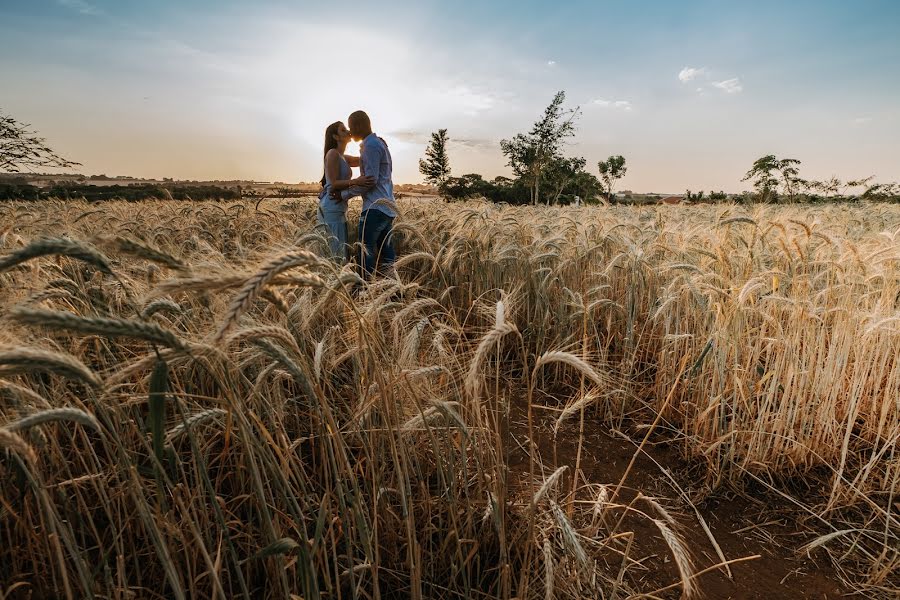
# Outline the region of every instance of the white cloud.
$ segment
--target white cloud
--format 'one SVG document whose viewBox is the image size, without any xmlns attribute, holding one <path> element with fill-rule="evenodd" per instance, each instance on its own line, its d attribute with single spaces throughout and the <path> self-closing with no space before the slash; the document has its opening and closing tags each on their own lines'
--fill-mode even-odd
<svg viewBox="0 0 900 600">
<path fill-rule="evenodd" d="M 695 79 L 708 73 L 708 67 L 703 67 L 695 68 L 686 66 L 678 73 L 678 78 L 682 83 L 686 83 Z"/>
<path fill-rule="evenodd" d="M 854 119 L 853 118 L 853 123 L 859 125 L 867 124 L 871 122 L 872 122 L 873 118 L 866 116 L 862 117 L 858 117 Z"/>
<path fill-rule="evenodd" d="M 457 85 L 441 93 L 447 98 L 456 106 L 461 109 L 464 114 L 468 116 L 475 116 L 494 107 L 498 99 L 493 95 L 475 90 L 466 85 Z"/>
<path fill-rule="evenodd" d="M 738 77 L 712 83 L 712 85 L 728 94 L 736 94 L 743 91 L 743 87 L 739 78 Z"/>
<path fill-rule="evenodd" d="M 83 0 L 57 0 L 59 5 L 75 11 L 85 15 L 96 16 L 100 16 L 102 13 L 97 7 Z"/>
<path fill-rule="evenodd" d="M 627 100 L 610 100 L 602 98 L 598 98 L 591 101 L 590 104 L 596 106 L 603 108 L 610 108 L 616 110 L 633 111 L 633 106 L 631 102 Z"/>
<path fill-rule="evenodd" d="M 552 67 L 557 65 L 557 62 L 554 60 L 550 60 L 546 62 L 548 66 Z"/>
</svg>

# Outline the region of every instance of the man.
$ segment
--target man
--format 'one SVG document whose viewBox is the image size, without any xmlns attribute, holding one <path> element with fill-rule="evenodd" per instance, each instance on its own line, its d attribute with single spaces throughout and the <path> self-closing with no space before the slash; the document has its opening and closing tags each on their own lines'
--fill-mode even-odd
<svg viewBox="0 0 900 600">
<path fill-rule="evenodd" d="M 392 224 L 395 217 L 391 154 L 384 140 L 373 133 L 370 120 L 364 111 L 356 111 L 349 116 L 348 123 L 352 140 L 360 142 L 360 162 L 361 176 L 374 177 L 374 186 L 368 189 L 352 188 L 338 192 L 345 201 L 354 196 L 362 195 L 363 203 L 358 229 L 358 239 L 364 247 L 360 261 L 367 275 L 374 273 L 379 266 L 385 267 L 392 265 L 396 257 L 391 238 Z"/>
</svg>

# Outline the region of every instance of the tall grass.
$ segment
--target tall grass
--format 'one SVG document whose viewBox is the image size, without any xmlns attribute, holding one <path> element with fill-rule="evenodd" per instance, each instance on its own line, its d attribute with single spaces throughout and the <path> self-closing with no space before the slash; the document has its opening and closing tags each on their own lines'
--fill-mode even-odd
<svg viewBox="0 0 900 600">
<path fill-rule="evenodd" d="M 661 504 L 646 513 L 618 498 L 619 482 L 590 482 L 577 472 L 568 486 L 561 465 L 541 463 L 541 449 L 524 442 L 530 468 L 511 468 L 513 413 L 553 396 L 566 398 L 558 418 L 635 427 L 659 422 L 687 457 L 703 466 L 709 488 L 752 484 L 799 496 L 822 533 L 806 549 L 854 559 L 856 585 L 886 597 L 900 590 L 900 525 L 897 506 L 900 477 L 900 208 L 887 205 L 813 207 L 511 208 L 482 204 L 400 203 L 398 278 L 363 284 L 351 270 L 324 262 L 324 240 L 313 234 L 312 202 L 300 201 L 253 207 L 183 202 L 108 203 L 100 213 L 79 202 L 0 204 L 0 478 L 0 585 L 50 597 L 470 597 L 589 598 L 645 592 L 630 532 L 621 531 L 623 511 L 643 516 L 669 550 L 684 595 L 697 593 L 691 554 Z"/>
</svg>

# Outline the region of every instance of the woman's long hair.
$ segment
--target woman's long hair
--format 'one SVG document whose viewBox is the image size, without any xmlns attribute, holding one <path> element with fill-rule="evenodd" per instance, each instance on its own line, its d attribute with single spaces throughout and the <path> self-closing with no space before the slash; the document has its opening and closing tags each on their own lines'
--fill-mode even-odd
<svg viewBox="0 0 900 600">
<path fill-rule="evenodd" d="M 324 187 L 326 183 L 326 179 L 324 169 L 324 160 L 329 150 L 337 148 L 338 144 L 336 138 L 339 128 L 342 123 L 340 120 L 331 124 L 326 128 L 325 137 L 323 159 L 323 175 L 321 179 L 321 185 Z"/>
</svg>

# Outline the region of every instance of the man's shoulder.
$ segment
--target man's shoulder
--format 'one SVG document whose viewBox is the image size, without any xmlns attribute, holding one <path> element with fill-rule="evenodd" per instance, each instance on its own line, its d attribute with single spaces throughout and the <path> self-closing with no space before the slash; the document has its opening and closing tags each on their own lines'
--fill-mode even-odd
<svg viewBox="0 0 900 600">
<path fill-rule="evenodd" d="M 370 147 L 374 147 L 385 148 L 386 144 L 382 138 L 373 133 L 366 137 L 363 141 L 363 146 Z"/>
</svg>

